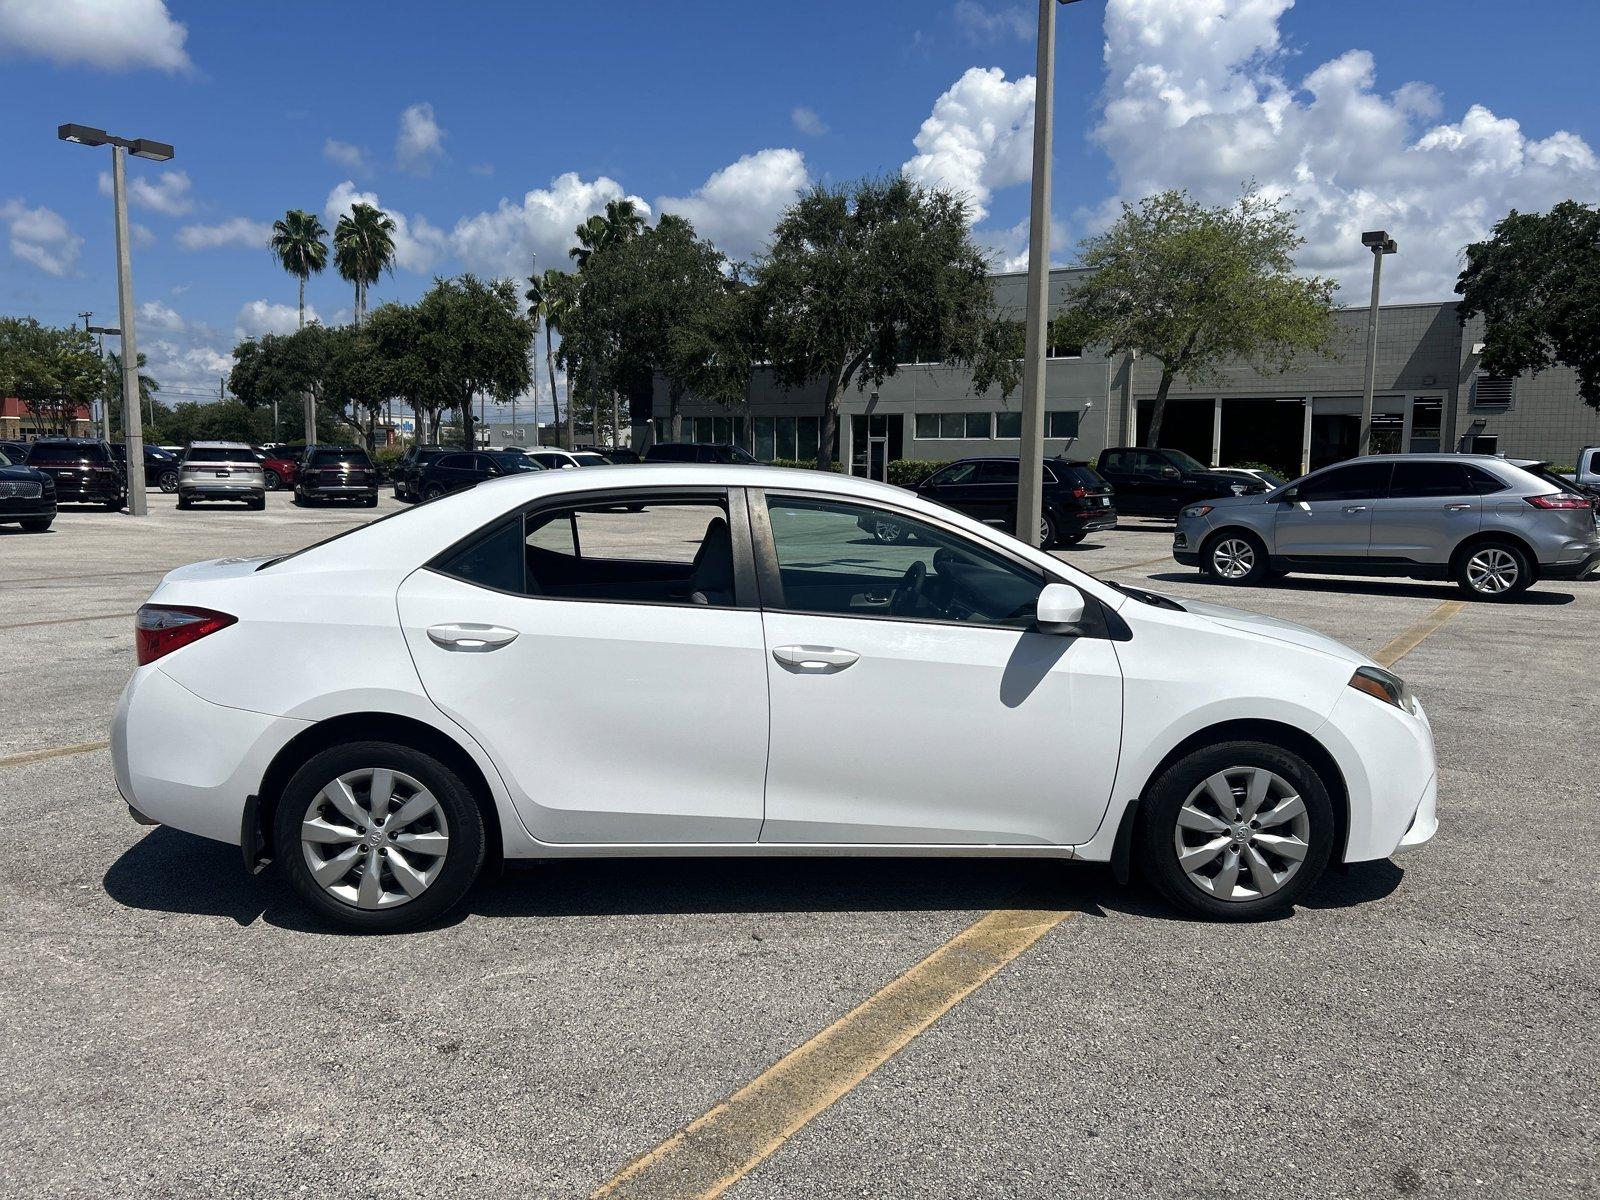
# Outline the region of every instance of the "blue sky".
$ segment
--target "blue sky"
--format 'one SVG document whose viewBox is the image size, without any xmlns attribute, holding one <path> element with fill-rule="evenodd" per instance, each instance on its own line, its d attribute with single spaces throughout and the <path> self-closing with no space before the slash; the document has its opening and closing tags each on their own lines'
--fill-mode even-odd
<svg viewBox="0 0 1600 1200">
<path fill-rule="evenodd" d="M 405 224 L 402 267 L 374 289 L 373 302 L 416 297 L 433 273 L 517 271 L 559 263 L 572 226 L 614 194 L 685 213 L 731 252 L 747 258 L 797 186 L 899 169 L 968 192 L 983 211 L 974 232 L 1004 266 L 1024 254 L 1033 53 L 1031 5 L 986 0 L 773 3 L 217 4 L 153 0 L 0 0 L 6 163 L 0 171 L 0 311 L 67 323 L 83 308 L 115 321 L 110 203 L 97 186 L 110 154 L 57 143 L 55 125 L 70 120 L 174 143 L 174 163 L 131 162 L 142 344 L 172 392 L 213 388 L 237 335 L 292 325 L 295 288 L 260 245 L 263 227 L 292 206 L 332 216 L 354 196 L 374 197 Z M 1593 97 L 1593 47 L 1600 44 L 1600 5 L 1578 0 L 1523 0 L 1511 21 L 1489 0 L 1085 0 L 1059 10 L 1055 259 L 1128 200 L 1160 186 L 1182 186 L 1220 202 L 1251 177 L 1302 210 L 1308 240 L 1301 266 L 1354 282 L 1364 269 L 1358 229 L 1387 224 L 1403 247 L 1384 274 L 1399 298 L 1446 296 L 1459 249 L 1511 206 L 1540 208 L 1566 196 L 1600 200 L 1600 115 Z M 331 271 L 307 289 L 321 320 L 348 320 L 349 290 Z"/>
</svg>

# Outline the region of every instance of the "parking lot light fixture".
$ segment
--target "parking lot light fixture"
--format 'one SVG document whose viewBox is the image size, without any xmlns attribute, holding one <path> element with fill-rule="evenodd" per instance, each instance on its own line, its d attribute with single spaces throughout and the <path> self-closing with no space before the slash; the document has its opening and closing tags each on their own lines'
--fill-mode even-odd
<svg viewBox="0 0 1600 1200">
<path fill-rule="evenodd" d="M 1368 322 L 1362 405 L 1359 430 L 1358 455 L 1371 454 L 1371 433 L 1373 416 L 1382 261 L 1386 255 L 1397 253 L 1397 243 L 1385 230 L 1363 232 L 1362 243 L 1371 250 L 1373 257 L 1373 273 Z"/>
<path fill-rule="evenodd" d="M 143 435 L 131 270 L 131 244 L 126 203 L 125 155 L 129 153 L 154 162 L 170 161 L 175 153 L 172 145 L 143 138 L 129 140 L 108 134 L 104 129 L 68 123 L 58 126 L 58 140 L 93 147 L 111 145 L 118 285 L 118 297 L 122 347 L 122 379 L 125 452 L 127 465 L 127 505 L 130 516 L 146 516 L 148 509 L 143 469 Z"/>
</svg>

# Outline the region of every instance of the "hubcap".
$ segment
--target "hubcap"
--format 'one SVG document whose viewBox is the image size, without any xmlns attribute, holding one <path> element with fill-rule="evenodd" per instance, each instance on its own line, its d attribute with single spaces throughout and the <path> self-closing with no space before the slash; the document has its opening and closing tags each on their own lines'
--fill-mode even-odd
<svg viewBox="0 0 1600 1200">
<path fill-rule="evenodd" d="M 1048 546 L 1051 539 L 1050 536 L 1051 533 L 1049 521 L 1042 517 L 1039 528 L 1039 540 L 1042 547 Z"/>
<path fill-rule="evenodd" d="M 1506 550 L 1496 547 L 1487 547 L 1474 553 L 1468 561 L 1467 574 L 1469 585 L 1476 591 L 1489 594 L 1503 594 L 1515 585 L 1519 574 L 1517 559 Z"/>
<path fill-rule="evenodd" d="M 416 779 L 388 768 L 366 768 L 344 773 L 326 785 L 309 804 L 301 826 L 302 852 L 313 878 L 330 896 L 359 909 L 379 909 L 399 906 L 421 895 L 437 878 L 445 863 L 449 844 L 448 825 L 438 800 Z"/>
<path fill-rule="evenodd" d="M 898 522 L 886 520 L 880 520 L 876 522 L 875 530 L 877 538 L 882 541 L 891 542 L 898 540 L 901 535 L 902 527 Z"/>
<path fill-rule="evenodd" d="M 1235 538 L 1229 538 L 1218 543 L 1212 552 L 1212 563 L 1218 575 L 1228 579 L 1239 579 L 1248 575 L 1255 565 L 1256 555 L 1254 547 L 1246 540 Z"/>
<path fill-rule="evenodd" d="M 1209 777 L 1192 791 L 1181 808 L 1174 831 L 1174 843 L 1179 863 L 1194 886 L 1222 900 L 1237 902 L 1252 900 L 1278 892 L 1299 870 L 1309 851 L 1310 824 L 1305 804 L 1288 781 L 1260 767 L 1230 767 Z"/>
</svg>

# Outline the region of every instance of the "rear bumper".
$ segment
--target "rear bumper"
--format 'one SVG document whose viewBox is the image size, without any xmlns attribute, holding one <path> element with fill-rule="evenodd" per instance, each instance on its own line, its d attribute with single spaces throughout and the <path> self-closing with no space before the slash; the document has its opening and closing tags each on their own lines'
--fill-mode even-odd
<svg viewBox="0 0 1600 1200">
<path fill-rule="evenodd" d="M 120 480 L 108 482 L 96 480 L 86 481 L 64 482 L 58 479 L 56 483 L 56 497 L 58 502 L 86 502 L 101 503 L 124 497 L 124 488 Z"/>
<path fill-rule="evenodd" d="M 1175 561 L 1181 565 L 1198 567 L 1200 561 L 1198 553 L 1193 551 L 1174 548 L 1171 554 Z"/>
<path fill-rule="evenodd" d="M 1583 559 L 1569 563 L 1539 564 L 1538 571 L 1542 577 L 1555 579 L 1583 579 L 1600 569 L 1600 549 Z"/>
<path fill-rule="evenodd" d="M 137 669 L 124 690 L 111 725 L 111 752 L 117 788 L 129 807 L 148 820 L 225 843 L 239 845 L 246 799 L 257 790 L 274 755 L 310 723 L 212 704 L 182 686 L 155 663 Z"/>
<path fill-rule="evenodd" d="M 255 499 L 265 496 L 265 485 L 220 483 L 188 484 L 181 483 L 178 490 L 180 496 L 188 498 L 221 499 Z"/>
</svg>

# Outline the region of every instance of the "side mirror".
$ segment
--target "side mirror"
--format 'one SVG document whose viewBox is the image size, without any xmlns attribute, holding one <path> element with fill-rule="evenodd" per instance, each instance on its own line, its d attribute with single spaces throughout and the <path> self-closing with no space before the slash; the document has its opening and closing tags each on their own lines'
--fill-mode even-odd
<svg viewBox="0 0 1600 1200">
<path fill-rule="evenodd" d="M 1181 473 L 1177 468 L 1170 466 L 1161 467 L 1158 473 L 1162 478 L 1171 479 L 1175 479 L 1181 477 Z"/>
<path fill-rule="evenodd" d="M 1293 503 L 1298 502 L 1300 498 L 1299 488 L 1290 488 L 1280 494 L 1277 498 L 1278 502 Z"/>
<path fill-rule="evenodd" d="M 1039 632 L 1071 636 L 1081 634 L 1086 605 L 1083 596 L 1076 588 L 1064 583 L 1050 583 L 1039 594 L 1036 606 L 1036 626 Z"/>
</svg>

